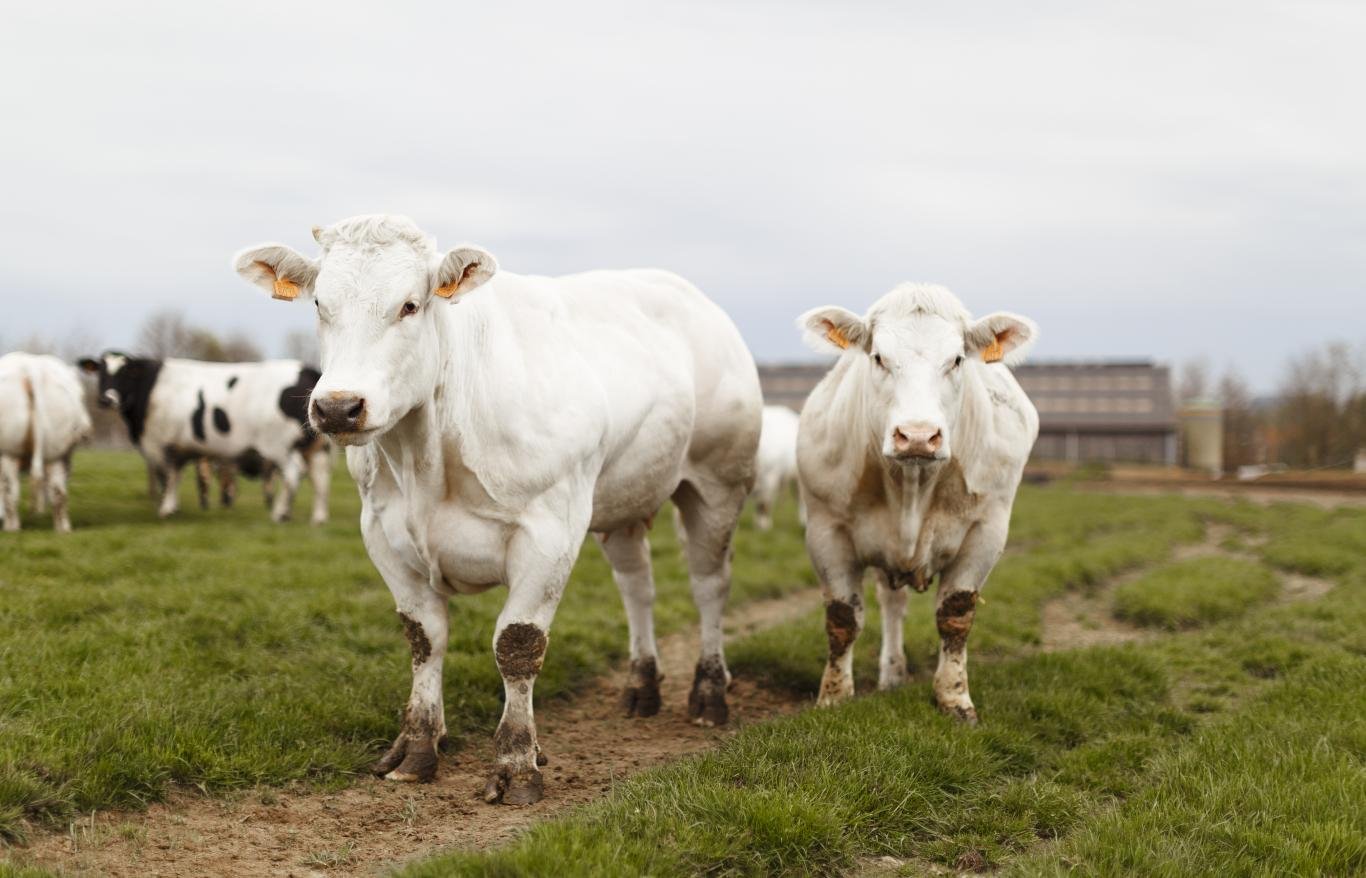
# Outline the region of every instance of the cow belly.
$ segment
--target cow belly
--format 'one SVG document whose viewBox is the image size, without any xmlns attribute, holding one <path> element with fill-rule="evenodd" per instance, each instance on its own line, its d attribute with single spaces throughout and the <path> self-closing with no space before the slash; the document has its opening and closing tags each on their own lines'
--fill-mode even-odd
<svg viewBox="0 0 1366 878">
<path fill-rule="evenodd" d="M 686 452 L 686 437 L 669 434 L 676 431 L 654 430 L 638 438 L 602 471 L 595 485 L 590 531 L 607 532 L 652 517 L 677 488 L 683 459 Z"/>
</svg>

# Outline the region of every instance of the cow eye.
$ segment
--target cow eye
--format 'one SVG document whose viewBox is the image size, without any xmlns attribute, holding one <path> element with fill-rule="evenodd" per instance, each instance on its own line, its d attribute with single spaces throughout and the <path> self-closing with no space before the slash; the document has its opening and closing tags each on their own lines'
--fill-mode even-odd
<svg viewBox="0 0 1366 878">
<path fill-rule="evenodd" d="M 873 359 L 876 365 L 881 368 L 885 368 L 883 360 L 879 354 L 875 352 Z"/>
<path fill-rule="evenodd" d="M 416 303 L 410 301 L 404 303 L 401 309 L 401 316 L 409 316 L 417 313 L 418 307 Z"/>
<path fill-rule="evenodd" d="M 955 357 L 953 365 L 954 368 L 960 367 L 964 359 L 963 355 L 959 355 Z"/>
</svg>

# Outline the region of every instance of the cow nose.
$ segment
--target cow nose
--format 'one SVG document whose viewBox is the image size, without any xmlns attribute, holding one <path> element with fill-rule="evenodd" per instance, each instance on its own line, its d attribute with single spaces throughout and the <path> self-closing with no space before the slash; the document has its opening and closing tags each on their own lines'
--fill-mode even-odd
<svg viewBox="0 0 1366 878">
<path fill-rule="evenodd" d="M 921 424 L 902 424 L 894 428 L 892 435 L 893 450 L 898 457 L 921 458 L 934 458 L 943 444 L 942 430 L 936 426 Z"/>
<path fill-rule="evenodd" d="M 112 390 L 105 390 L 99 399 L 100 404 L 105 407 L 114 407 L 118 405 L 118 396 L 116 392 Z"/>
<path fill-rule="evenodd" d="M 340 392 L 332 392 L 321 398 L 314 399 L 312 405 L 312 414 L 313 420 L 320 431 L 331 434 L 357 432 L 363 428 L 366 414 L 364 398 L 357 395 Z"/>
</svg>

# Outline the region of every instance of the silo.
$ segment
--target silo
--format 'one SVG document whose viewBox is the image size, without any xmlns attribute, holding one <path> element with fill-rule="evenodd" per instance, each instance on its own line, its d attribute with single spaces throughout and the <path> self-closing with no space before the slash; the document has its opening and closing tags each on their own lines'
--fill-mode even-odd
<svg viewBox="0 0 1366 878">
<path fill-rule="evenodd" d="M 1192 400 L 1181 408 L 1178 414 L 1179 427 L 1182 443 L 1182 464 L 1188 468 L 1206 472 L 1216 477 L 1223 473 L 1223 415 L 1221 406 L 1213 400 Z"/>
</svg>

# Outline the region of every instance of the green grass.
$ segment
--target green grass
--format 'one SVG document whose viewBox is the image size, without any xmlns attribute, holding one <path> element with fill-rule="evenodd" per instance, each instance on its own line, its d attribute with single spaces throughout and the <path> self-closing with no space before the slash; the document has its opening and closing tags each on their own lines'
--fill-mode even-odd
<svg viewBox="0 0 1366 878">
<path fill-rule="evenodd" d="M 268 520 L 257 486 L 245 482 L 237 509 L 201 512 L 194 506 L 192 484 L 183 487 L 181 515 L 165 522 L 155 519 L 140 459 L 131 454 L 84 452 L 77 455 L 71 489 L 74 533 L 62 538 L 31 514 L 20 534 L 0 534 L 0 837 L 21 837 L 27 822 L 53 824 L 90 809 L 140 805 L 162 797 L 173 784 L 212 792 L 301 781 L 326 785 L 344 784 L 369 763 L 395 733 L 409 686 L 408 651 L 387 590 L 369 562 L 359 536 L 357 494 L 341 465 L 334 483 L 332 523 L 317 530 L 298 520 L 279 527 Z M 565 695 L 621 657 L 626 647 L 625 619 L 608 567 L 595 547 L 583 552 L 557 616 L 537 695 L 540 700 Z M 445 681 L 446 714 L 453 738 L 490 731 L 501 710 L 501 682 L 491 654 L 492 627 L 505 593 L 498 589 L 477 597 L 454 599 Z M 733 602 L 771 596 L 814 582 L 790 507 L 758 552 L 740 552 L 734 566 Z M 652 533 L 660 630 L 678 629 L 696 619 L 681 558 L 668 515 L 661 515 Z M 306 513 L 307 489 L 295 508 Z"/>
<path fill-rule="evenodd" d="M 926 673 L 933 641 L 928 601 L 920 598 L 908 623 L 908 644 L 920 678 L 901 691 L 864 696 L 846 705 L 747 728 L 719 750 L 625 780 L 603 800 L 536 828 L 495 852 L 456 852 L 406 868 L 404 876 L 559 874 L 564 875 L 797 875 L 857 872 L 867 857 L 898 857 L 907 876 L 933 867 L 1026 874 L 1297 875 L 1362 874 L 1366 867 L 1366 641 L 1366 557 L 1355 551 L 1366 528 L 1366 511 L 1280 507 L 1268 510 L 1210 502 L 1025 491 L 1019 500 L 1015 531 L 1024 548 L 1006 556 L 992 579 L 973 634 L 973 689 L 983 722 L 977 729 L 957 726 L 932 709 Z M 1136 645 L 1041 655 L 1034 650 L 1041 601 L 1066 588 L 1091 589 L 1099 579 L 1139 563 L 1159 565 L 1200 518 L 1232 524 L 1245 537 L 1267 537 L 1255 576 L 1275 582 L 1270 568 L 1337 572 L 1335 589 L 1320 601 L 1272 606 Z M 736 667 L 809 693 L 816 686 L 824 653 L 818 617 L 749 638 L 732 651 Z M 871 683 L 878 630 L 871 624 L 860 645 L 857 671 Z M 1123 547 L 1127 541 L 1145 547 L 1137 561 Z"/>
<path fill-rule="evenodd" d="M 1113 612 L 1116 617 L 1139 625 L 1174 630 L 1197 627 L 1232 618 L 1275 597 L 1279 588 L 1279 579 L 1271 570 L 1255 562 L 1229 557 L 1213 556 L 1178 562 L 1159 567 L 1116 588 L 1113 594 Z"/>
</svg>

